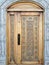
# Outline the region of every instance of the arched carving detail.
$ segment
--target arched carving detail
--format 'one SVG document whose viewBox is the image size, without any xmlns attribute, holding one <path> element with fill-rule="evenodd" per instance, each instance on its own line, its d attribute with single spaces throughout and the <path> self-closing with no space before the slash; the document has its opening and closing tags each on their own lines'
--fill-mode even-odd
<svg viewBox="0 0 49 65">
<path fill-rule="evenodd" d="M 13 4 L 8 7 L 7 6 L 7 11 L 44 11 L 44 8 L 41 8 L 43 7 L 34 2 L 17 2 Z"/>
</svg>

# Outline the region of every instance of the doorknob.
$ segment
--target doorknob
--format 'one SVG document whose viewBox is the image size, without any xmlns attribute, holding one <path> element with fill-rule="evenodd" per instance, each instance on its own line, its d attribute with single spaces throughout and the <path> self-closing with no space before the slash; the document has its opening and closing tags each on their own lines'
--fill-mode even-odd
<svg viewBox="0 0 49 65">
<path fill-rule="evenodd" d="M 18 45 L 20 45 L 20 34 L 18 34 Z"/>
</svg>

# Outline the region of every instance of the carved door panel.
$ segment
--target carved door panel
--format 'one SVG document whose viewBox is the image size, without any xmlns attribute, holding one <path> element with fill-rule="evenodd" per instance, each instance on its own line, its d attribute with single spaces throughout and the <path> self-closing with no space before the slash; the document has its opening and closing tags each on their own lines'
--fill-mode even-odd
<svg viewBox="0 0 49 65">
<path fill-rule="evenodd" d="M 23 12 L 19 15 L 21 15 L 21 62 L 24 63 L 29 63 L 38 64 L 42 64 L 43 60 L 42 62 L 43 57 L 41 56 L 43 56 L 42 49 L 42 13 L 32 12 Z"/>
<path fill-rule="evenodd" d="M 9 50 L 8 48 L 8 60 L 9 64 L 12 63 L 17 64 L 15 63 L 24 64 L 35 64 L 36 65 L 37 64 L 42 65 L 43 61 L 43 45 L 42 34 L 43 36 L 42 31 L 42 13 L 40 12 L 9 12 L 8 15 L 8 44 L 9 42 L 8 46 Z"/>
</svg>

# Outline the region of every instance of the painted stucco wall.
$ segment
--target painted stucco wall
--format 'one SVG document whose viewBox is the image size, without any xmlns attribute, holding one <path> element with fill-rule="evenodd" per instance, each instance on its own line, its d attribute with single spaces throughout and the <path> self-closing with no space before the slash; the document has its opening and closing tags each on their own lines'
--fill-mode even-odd
<svg viewBox="0 0 49 65">
<path fill-rule="evenodd" d="M 10 5 L 14 2 L 19 1 L 17 0 L 0 0 L 0 65 L 6 65 L 6 15 L 7 11 L 6 13 L 6 7 Z M 40 4 L 45 8 L 44 17 L 44 28 L 45 26 L 44 31 L 44 38 L 45 36 L 44 41 L 44 65 L 49 65 L 49 0 L 31 0 L 34 1 Z"/>
</svg>

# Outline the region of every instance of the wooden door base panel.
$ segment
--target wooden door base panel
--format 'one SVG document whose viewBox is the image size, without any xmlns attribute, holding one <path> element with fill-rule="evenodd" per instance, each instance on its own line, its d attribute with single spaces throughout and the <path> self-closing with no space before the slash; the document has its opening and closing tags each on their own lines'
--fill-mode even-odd
<svg viewBox="0 0 49 65">
<path fill-rule="evenodd" d="M 11 65 L 44 65 L 42 64 L 8 64 Z"/>
<path fill-rule="evenodd" d="M 16 64 L 10 63 L 12 64 L 8 64 L 11 65 L 18 65 Z"/>
</svg>

